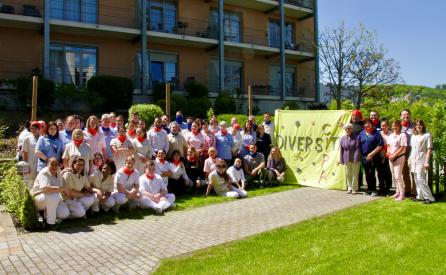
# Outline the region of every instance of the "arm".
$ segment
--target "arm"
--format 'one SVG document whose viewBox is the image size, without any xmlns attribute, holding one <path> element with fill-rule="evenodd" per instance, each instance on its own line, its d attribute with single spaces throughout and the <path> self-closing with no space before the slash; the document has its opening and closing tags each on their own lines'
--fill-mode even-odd
<svg viewBox="0 0 446 275">
<path fill-rule="evenodd" d="M 212 187 L 212 181 L 213 180 L 209 179 L 209 183 L 206 190 L 205 197 L 207 197 Z"/>
</svg>

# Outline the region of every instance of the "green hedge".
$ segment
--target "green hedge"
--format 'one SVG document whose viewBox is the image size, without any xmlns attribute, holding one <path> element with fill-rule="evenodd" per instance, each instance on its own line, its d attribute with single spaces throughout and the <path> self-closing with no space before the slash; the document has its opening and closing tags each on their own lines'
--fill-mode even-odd
<svg viewBox="0 0 446 275">
<path fill-rule="evenodd" d="M 107 110 L 125 109 L 129 108 L 132 102 L 133 92 L 133 83 L 131 79 L 123 77 L 104 75 L 100 76 L 95 76 L 89 79 L 87 83 L 87 88 L 91 99 L 96 98 L 100 99 L 92 106 L 96 109 L 109 109 Z"/>
<path fill-rule="evenodd" d="M 146 127 L 149 128 L 149 126 L 153 124 L 154 119 L 157 117 L 161 117 L 164 113 L 162 109 L 158 106 L 153 104 L 138 104 L 131 106 L 129 110 L 129 116 L 130 118 L 130 114 L 134 112 L 138 112 L 141 119 L 143 119 L 146 123 Z"/>
<path fill-rule="evenodd" d="M 229 125 L 232 117 L 236 117 L 238 121 L 241 128 L 245 127 L 244 126 L 244 125 L 248 119 L 248 117 L 247 115 L 237 114 L 220 114 L 222 115 L 217 115 L 218 121 L 226 121 Z M 257 115 L 256 118 L 256 123 L 259 124 L 263 123 L 263 114 L 261 115 Z M 274 116 L 271 116 L 271 121 L 274 121 Z"/>
<path fill-rule="evenodd" d="M 12 161 L 7 163 L 2 164 L 0 168 L 1 173 L 0 188 L 0 199 L 2 203 L 6 208 L 8 212 L 12 214 L 21 224 L 25 229 L 30 230 L 38 228 L 38 213 L 33 200 L 21 177 L 18 174 L 15 166 L 15 162 Z"/>
<path fill-rule="evenodd" d="M 215 114 L 234 113 L 236 112 L 236 101 L 231 95 L 229 92 L 221 92 L 216 99 L 214 105 L 214 110 Z"/>
</svg>

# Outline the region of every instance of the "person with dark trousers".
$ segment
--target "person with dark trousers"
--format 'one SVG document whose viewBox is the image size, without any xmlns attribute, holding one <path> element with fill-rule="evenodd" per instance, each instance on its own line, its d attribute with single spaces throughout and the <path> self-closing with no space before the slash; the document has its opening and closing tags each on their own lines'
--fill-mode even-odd
<svg viewBox="0 0 446 275">
<path fill-rule="evenodd" d="M 381 160 L 378 154 L 383 146 L 383 141 L 381 135 L 378 131 L 374 129 L 372 123 L 370 119 L 364 119 L 364 130 L 360 132 L 359 137 L 361 146 L 362 162 L 363 169 L 366 176 L 366 180 L 368 188 L 368 193 L 372 196 L 377 196 L 378 194 L 376 191 L 376 175 L 375 177 L 376 168 L 379 164 Z"/>
<path fill-rule="evenodd" d="M 384 195 L 382 196 L 390 195 L 390 190 L 392 186 L 392 177 L 389 164 L 389 160 L 386 156 L 388 149 L 388 137 L 393 133 L 389 128 L 389 123 L 387 119 L 383 118 L 381 121 L 380 126 L 381 130 L 380 133 L 383 140 L 383 146 L 381 150 L 378 155 L 381 159 L 380 163 L 378 163 L 377 170 L 378 177 L 379 183 L 379 195 Z"/>
</svg>

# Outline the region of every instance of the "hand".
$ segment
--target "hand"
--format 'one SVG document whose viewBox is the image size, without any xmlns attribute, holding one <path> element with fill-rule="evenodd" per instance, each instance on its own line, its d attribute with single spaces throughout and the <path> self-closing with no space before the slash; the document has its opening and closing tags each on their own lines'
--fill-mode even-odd
<svg viewBox="0 0 446 275">
<path fill-rule="evenodd" d="M 425 170 L 429 170 L 430 168 L 429 162 L 428 164 L 427 162 L 423 164 L 425 165 L 424 166 Z"/>
<path fill-rule="evenodd" d="M 256 171 L 252 171 L 251 174 L 251 176 L 256 176 Z"/>
<path fill-rule="evenodd" d="M 368 154 L 366 158 L 367 161 L 370 161 L 371 160 L 373 156 L 370 154 Z"/>
<path fill-rule="evenodd" d="M 394 161 L 395 157 L 392 153 L 389 157 L 389 161 Z"/>
</svg>

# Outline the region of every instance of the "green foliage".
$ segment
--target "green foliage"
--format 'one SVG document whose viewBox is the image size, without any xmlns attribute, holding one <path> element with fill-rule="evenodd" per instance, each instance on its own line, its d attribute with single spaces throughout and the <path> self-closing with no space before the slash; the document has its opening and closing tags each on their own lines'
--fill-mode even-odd
<svg viewBox="0 0 446 275">
<path fill-rule="evenodd" d="M 242 129 L 248 120 L 248 116 L 247 115 L 237 114 L 221 114 L 217 116 L 218 121 L 225 121 L 229 124 L 230 124 L 232 117 L 236 117 L 239 124 Z M 256 124 L 260 124 L 263 123 L 263 115 L 260 115 L 256 116 Z M 274 121 L 274 116 L 271 116 L 271 121 Z"/>
<path fill-rule="evenodd" d="M 327 105 L 323 103 L 311 103 L 309 104 L 308 104 L 307 108 L 310 110 L 327 110 Z"/>
<path fill-rule="evenodd" d="M 134 112 L 138 112 L 141 119 L 143 119 L 146 123 L 146 125 L 152 125 L 155 118 L 157 117 L 161 117 L 164 113 L 162 109 L 158 106 L 153 104 L 137 104 L 131 106 L 128 112 L 130 118 L 130 114 Z"/>
<path fill-rule="evenodd" d="M 111 76 L 105 75 L 100 76 L 95 76 L 90 79 L 87 84 L 88 91 L 88 95 L 90 95 L 90 98 L 97 98 L 101 100 L 97 101 L 94 107 L 96 109 L 104 109 L 110 110 L 123 109 L 127 109 L 131 105 L 133 93 L 133 83 L 131 79 L 123 77 Z"/>
<path fill-rule="evenodd" d="M 201 118 L 205 118 L 207 114 L 207 110 L 212 106 L 211 102 L 207 96 L 199 98 L 197 98 L 193 97 L 188 99 L 188 104 L 186 110 L 186 114 L 189 116 Z"/>
<path fill-rule="evenodd" d="M 284 105 L 283 105 L 282 109 L 287 110 L 299 110 L 299 107 L 297 103 L 295 102 L 297 101 L 285 101 Z"/>
<path fill-rule="evenodd" d="M 171 117 L 175 116 L 176 111 L 181 111 L 184 113 L 188 103 L 187 99 L 183 95 L 173 94 L 171 96 L 171 107 L 170 105 L 171 114 L 168 115 Z M 164 99 L 160 99 L 155 102 L 156 106 L 157 105 L 162 109 L 165 114 L 166 111 L 166 100 Z"/>
<path fill-rule="evenodd" d="M 344 110 L 352 110 L 354 109 L 354 105 L 352 101 L 348 99 L 344 100 L 343 100 L 341 104 L 341 109 Z M 328 107 L 329 110 L 336 110 L 336 100 L 332 100 Z"/>
<path fill-rule="evenodd" d="M 212 117 L 215 115 L 214 110 L 215 109 L 211 108 L 207 111 L 207 118 L 209 122 L 211 118 Z"/>
<path fill-rule="evenodd" d="M 231 113 L 235 113 L 237 108 L 236 103 L 236 101 L 229 92 L 222 91 L 217 97 L 214 104 L 214 108 L 215 114 Z"/>
<path fill-rule="evenodd" d="M 191 82 L 186 85 L 185 84 L 185 89 L 188 93 L 189 94 L 189 98 L 197 98 L 208 97 L 209 93 L 209 90 L 207 86 L 202 84 L 195 81 L 191 81 Z"/>
<path fill-rule="evenodd" d="M 156 83 L 153 87 L 152 92 L 153 100 L 156 102 L 160 100 L 165 100 L 166 97 L 165 88 L 166 83 L 162 82 L 158 83 Z"/>
<path fill-rule="evenodd" d="M 38 108 L 46 110 L 53 104 L 54 100 L 54 95 L 55 85 L 53 81 L 45 79 L 40 76 L 38 80 L 38 89 L 37 102 Z M 22 105 L 22 107 L 30 106 L 32 102 L 32 77 L 21 77 L 10 81 L 16 88 L 17 102 Z"/>
<path fill-rule="evenodd" d="M 38 212 L 33 199 L 28 189 L 26 189 L 25 192 L 22 204 L 20 210 L 20 215 L 19 217 L 21 225 L 27 230 L 32 230 L 38 228 L 39 225 L 38 220 Z"/>
</svg>

